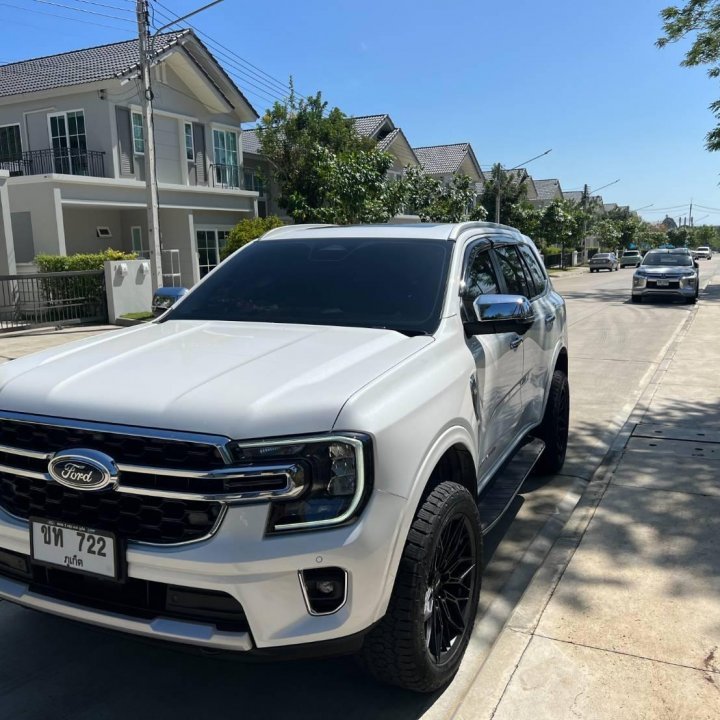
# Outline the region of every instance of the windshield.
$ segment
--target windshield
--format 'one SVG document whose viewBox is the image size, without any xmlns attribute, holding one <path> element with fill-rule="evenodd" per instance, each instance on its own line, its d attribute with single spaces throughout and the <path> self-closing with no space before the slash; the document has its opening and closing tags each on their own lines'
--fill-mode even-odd
<svg viewBox="0 0 720 720">
<path fill-rule="evenodd" d="M 622 254 L 625 256 L 637 256 L 640 254 L 639 251 L 638 251 L 628 250 L 630 251 L 626 251 Z"/>
<path fill-rule="evenodd" d="M 596 259 L 606 259 L 610 257 L 610 254 L 597 254 L 593 257 Z"/>
<path fill-rule="evenodd" d="M 322 240 L 260 241 L 248 246 L 219 268 L 165 316 L 164 320 L 205 320 L 259 322 L 386 328 L 409 334 L 427 334 L 435 331 L 439 323 L 452 244 L 444 240 L 329 239 Z"/>
<path fill-rule="evenodd" d="M 686 254 L 672 253 L 667 253 L 657 254 L 649 253 L 643 261 L 642 266 L 693 266 L 693 262 L 690 256 Z"/>
</svg>

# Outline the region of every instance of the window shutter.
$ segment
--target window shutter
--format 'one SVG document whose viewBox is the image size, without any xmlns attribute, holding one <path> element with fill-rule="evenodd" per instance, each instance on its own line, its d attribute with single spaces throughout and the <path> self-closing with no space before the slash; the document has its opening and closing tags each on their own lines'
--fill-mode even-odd
<svg viewBox="0 0 720 720">
<path fill-rule="evenodd" d="M 119 147 L 120 165 L 120 175 L 134 175 L 134 161 L 132 139 L 131 117 L 129 109 L 124 107 L 116 106 L 116 122 Z"/>
<path fill-rule="evenodd" d="M 206 151 L 205 138 L 205 125 L 198 123 L 193 123 L 193 135 L 195 154 L 195 159 L 197 178 L 197 185 L 206 184 L 207 180 Z"/>
</svg>

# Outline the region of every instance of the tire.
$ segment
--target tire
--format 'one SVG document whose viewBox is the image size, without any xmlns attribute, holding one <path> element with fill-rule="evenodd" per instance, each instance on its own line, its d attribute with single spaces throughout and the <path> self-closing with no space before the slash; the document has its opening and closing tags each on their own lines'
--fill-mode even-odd
<svg viewBox="0 0 720 720">
<path fill-rule="evenodd" d="M 632 303 L 640 303 L 642 302 L 642 298 L 641 296 L 631 295 L 631 299 Z"/>
<path fill-rule="evenodd" d="M 545 442 L 545 448 L 537 462 L 535 468 L 536 473 L 545 475 L 557 473 L 563 466 L 565 459 L 567 447 L 569 424 L 569 405 L 570 401 L 569 384 L 566 374 L 560 370 L 555 370 L 552 379 L 545 413 L 541 424 L 534 435 Z"/>
<path fill-rule="evenodd" d="M 696 295 L 690 298 L 686 298 L 685 301 L 686 304 L 696 304 L 698 300 L 698 296 Z"/>
<path fill-rule="evenodd" d="M 450 681 L 457 671 L 469 641 L 477 611 L 482 569 L 482 540 L 480 519 L 475 501 L 467 489 L 455 482 L 443 482 L 432 491 L 417 510 L 404 548 L 387 613 L 366 637 L 358 659 L 363 668 L 378 681 L 418 692 L 433 692 Z M 462 579 L 455 582 L 442 581 L 443 574 L 437 570 L 449 564 Z M 452 603 L 440 601 L 448 596 L 454 598 Z"/>
</svg>

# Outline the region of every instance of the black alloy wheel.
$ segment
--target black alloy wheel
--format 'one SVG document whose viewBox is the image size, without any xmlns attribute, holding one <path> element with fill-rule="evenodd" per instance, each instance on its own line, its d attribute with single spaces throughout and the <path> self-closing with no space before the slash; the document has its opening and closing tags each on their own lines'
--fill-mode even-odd
<svg viewBox="0 0 720 720">
<path fill-rule="evenodd" d="M 418 692 L 433 692 L 449 682 L 457 671 L 470 638 L 477 610 L 481 581 L 483 557 L 481 523 L 475 499 L 467 489 L 456 482 L 444 481 L 431 490 L 416 511 L 403 552 L 386 615 L 366 636 L 359 658 L 360 663 L 376 680 Z"/>
<path fill-rule="evenodd" d="M 457 641 L 462 638 L 473 619 L 474 609 L 471 605 L 476 579 L 475 567 L 477 551 L 469 518 L 464 515 L 458 515 L 445 525 L 435 550 L 432 569 L 425 595 L 424 620 L 427 651 L 438 667 L 451 660 L 460 645 Z"/>
</svg>

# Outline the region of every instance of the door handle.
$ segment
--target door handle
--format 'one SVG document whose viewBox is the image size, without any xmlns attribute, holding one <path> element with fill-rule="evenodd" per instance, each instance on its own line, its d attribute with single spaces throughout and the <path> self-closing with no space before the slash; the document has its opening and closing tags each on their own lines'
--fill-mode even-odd
<svg viewBox="0 0 720 720">
<path fill-rule="evenodd" d="M 513 350 L 517 350 L 519 346 L 523 343 L 524 339 L 523 337 L 518 337 L 512 340 L 511 340 L 509 344 L 510 346 Z"/>
<path fill-rule="evenodd" d="M 546 325 L 551 325 L 555 322 L 556 318 L 555 314 L 550 314 L 545 317 L 545 321 Z"/>
</svg>

